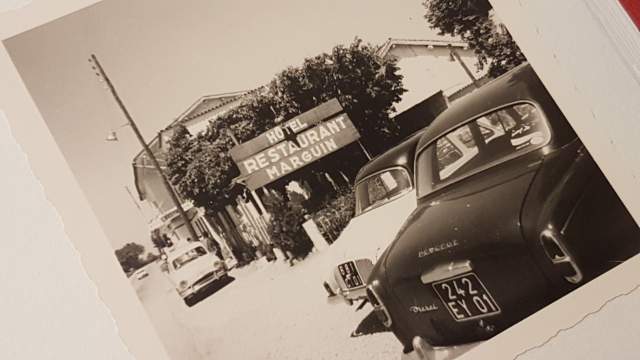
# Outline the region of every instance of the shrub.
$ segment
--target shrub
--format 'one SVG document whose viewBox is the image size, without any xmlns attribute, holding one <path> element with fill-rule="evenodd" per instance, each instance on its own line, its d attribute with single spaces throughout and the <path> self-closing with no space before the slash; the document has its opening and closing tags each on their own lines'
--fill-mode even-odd
<svg viewBox="0 0 640 360">
<path fill-rule="evenodd" d="M 265 201 L 265 206 L 271 215 L 270 222 L 268 228 L 269 235 L 274 243 L 282 250 L 287 252 L 295 258 L 300 259 L 304 258 L 311 252 L 313 245 L 302 225 L 305 221 L 306 212 L 302 206 L 296 202 L 289 201 L 282 195 L 278 193 L 272 193 Z"/>
<path fill-rule="evenodd" d="M 345 190 L 338 194 L 338 196 L 328 201 L 322 206 L 320 210 L 315 213 L 313 217 L 322 235 L 329 243 L 333 243 L 339 236 L 354 216 L 355 212 L 355 195 L 352 189 L 348 190 Z"/>
</svg>

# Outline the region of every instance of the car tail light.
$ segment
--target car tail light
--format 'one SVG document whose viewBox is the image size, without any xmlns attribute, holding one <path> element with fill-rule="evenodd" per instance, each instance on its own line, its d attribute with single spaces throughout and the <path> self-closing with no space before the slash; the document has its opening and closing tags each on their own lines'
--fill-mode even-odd
<svg viewBox="0 0 640 360">
<path fill-rule="evenodd" d="M 380 321 L 388 328 L 391 326 L 392 322 L 389 312 L 381 301 L 379 297 L 374 290 L 373 286 L 369 285 L 366 290 L 367 296 L 373 308 L 375 313 Z"/>
<path fill-rule="evenodd" d="M 574 258 L 570 253 L 562 240 L 562 237 L 555 230 L 550 228 L 543 231 L 540 236 L 540 241 L 547 256 L 556 267 L 560 268 L 566 280 L 571 283 L 576 284 L 582 281 L 583 277 L 582 273 Z"/>
</svg>

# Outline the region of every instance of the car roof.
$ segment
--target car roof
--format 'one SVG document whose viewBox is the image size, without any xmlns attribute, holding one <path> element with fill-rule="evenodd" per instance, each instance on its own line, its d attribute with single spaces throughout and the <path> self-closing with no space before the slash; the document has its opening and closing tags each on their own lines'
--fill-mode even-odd
<svg viewBox="0 0 640 360">
<path fill-rule="evenodd" d="M 356 185 L 358 183 L 370 175 L 385 169 L 397 166 L 401 166 L 405 168 L 411 173 L 413 172 L 413 166 L 415 151 L 417 145 L 425 129 L 422 129 L 405 139 L 400 143 L 374 158 L 364 165 L 359 171 L 355 181 Z"/>
<path fill-rule="evenodd" d="M 170 252 L 168 256 L 168 260 L 171 261 L 183 254 L 189 250 L 190 250 L 197 247 L 202 247 L 206 249 L 206 248 L 201 242 L 197 241 L 196 242 L 192 242 L 182 245 L 179 246 L 170 251 Z"/>
<path fill-rule="evenodd" d="M 461 125 L 483 113 L 488 112 L 508 104 L 521 101 L 530 101 L 538 103 L 544 108 L 551 107 L 555 109 L 555 103 L 534 71 L 528 63 L 524 63 L 488 83 L 457 101 L 441 113 L 424 132 L 417 146 L 418 152 L 445 133 Z"/>
</svg>

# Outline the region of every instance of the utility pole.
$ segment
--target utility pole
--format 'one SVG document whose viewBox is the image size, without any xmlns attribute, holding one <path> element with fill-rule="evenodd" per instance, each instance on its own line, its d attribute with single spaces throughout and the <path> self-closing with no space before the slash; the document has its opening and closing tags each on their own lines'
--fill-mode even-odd
<svg viewBox="0 0 640 360">
<path fill-rule="evenodd" d="M 471 80 L 475 87 L 479 89 L 480 85 L 478 81 L 470 70 L 461 58 L 460 56 L 450 43 L 448 46 L 449 52 L 450 50 L 450 55 L 454 61 L 457 61 L 462 67 Z"/>
<path fill-rule="evenodd" d="M 138 140 L 142 146 L 146 154 L 151 160 L 154 167 L 159 173 L 163 183 L 167 191 L 170 195 L 172 201 L 184 223 L 193 241 L 198 239 L 197 233 L 195 231 L 173 188 L 169 182 L 154 153 L 150 148 L 140 132 L 137 126 L 115 89 L 95 55 L 91 54 L 89 61 L 94 64 L 93 68 L 96 72 L 97 76 L 102 78 L 105 82 L 118 105 L 124 114 L 129 124 L 133 130 Z"/>
</svg>

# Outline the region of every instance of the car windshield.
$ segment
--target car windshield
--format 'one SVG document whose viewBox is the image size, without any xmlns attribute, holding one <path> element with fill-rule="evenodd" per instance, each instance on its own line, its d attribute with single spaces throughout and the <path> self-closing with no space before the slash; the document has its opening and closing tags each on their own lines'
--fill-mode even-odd
<svg viewBox="0 0 640 360">
<path fill-rule="evenodd" d="M 395 198 L 400 195 L 412 189 L 412 184 L 409 172 L 402 168 L 395 168 L 386 170 L 366 178 L 356 185 L 356 215 L 360 215 Z"/>
<path fill-rule="evenodd" d="M 501 162 L 540 147 L 547 143 L 550 138 L 550 130 L 545 120 L 538 109 L 534 105 L 526 103 L 506 107 L 475 119 L 443 135 L 428 146 L 417 156 L 416 173 L 418 197 L 422 197 L 446 183 L 458 179 L 487 166 Z"/>
<path fill-rule="evenodd" d="M 189 250 L 173 260 L 172 264 L 175 270 L 179 269 L 188 263 L 198 258 L 207 254 L 206 250 L 202 247 L 199 246 Z"/>
</svg>

